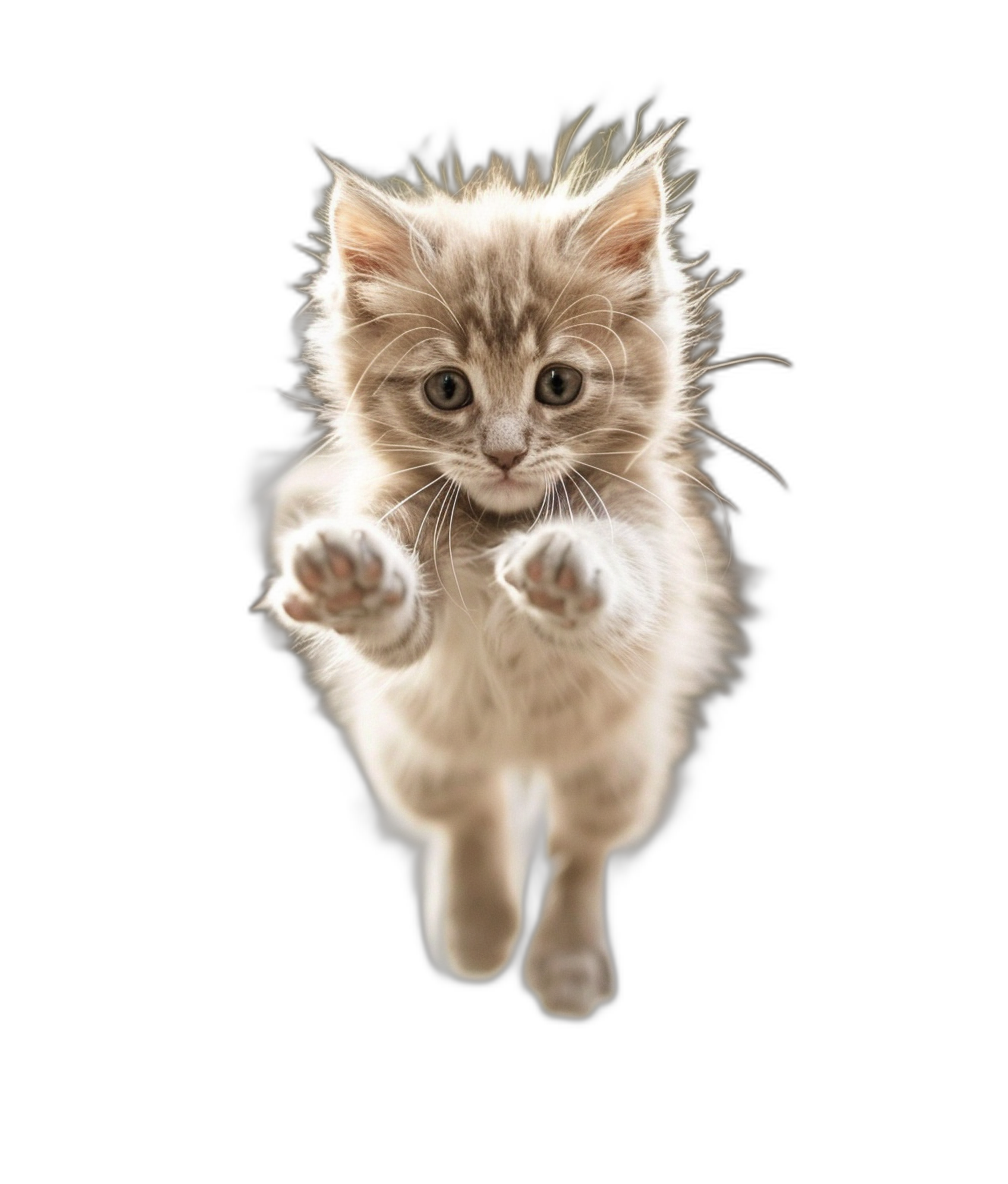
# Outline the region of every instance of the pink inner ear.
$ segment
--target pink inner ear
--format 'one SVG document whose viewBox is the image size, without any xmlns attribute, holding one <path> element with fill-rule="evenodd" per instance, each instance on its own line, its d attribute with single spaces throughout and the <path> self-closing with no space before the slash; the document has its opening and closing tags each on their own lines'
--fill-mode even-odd
<svg viewBox="0 0 1008 1184">
<path fill-rule="evenodd" d="M 409 231 L 391 210 L 385 210 L 377 202 L 351 192 L 345 192 L 338 196 L 331 212 L 332 237 L 344 267 L 349 272 L 360 275 L 388 275 L 401 274 L 410 268 L 412 260 L 409 239 Z"/>
<path fill-rule="evenodd" d="M 627 177 L 610 193 L 601 199 L 582 224 L 578 237 L 599 261 L 620 269 L 634 269 L 640 266 L 659 240 L 663 207 L 663 193 L 661 176 L 657 169 L 649 167 Z"/>
</svg>

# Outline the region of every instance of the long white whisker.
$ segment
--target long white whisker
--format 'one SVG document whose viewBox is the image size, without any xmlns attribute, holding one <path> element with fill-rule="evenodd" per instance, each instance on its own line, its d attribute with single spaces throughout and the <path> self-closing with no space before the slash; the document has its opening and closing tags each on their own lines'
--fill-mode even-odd
<svg viewBox="0 0 1008 1184">
<path fill-rule="evenodd" d="M 549 319 L 562 296 L 579 272 L 584 262 L 598 243 L 621 223 L 632 219 L 636 214 L 628 214 L 615 220 L 600 233 L 589 245 L 579 259 L 563 287 L 551 306 L 544 320 L 548 323 Z"/>
<path fill-rule="evenodd" d="M 430 503 L 421 520 L 417 533 L 412 552 L 415 558 L 417 556 L 421 535 L 427 520 L 434 506 L 446 490 L 450 489 L 450 478 L 444 475 L 441 479 L 444 483 L 441 488 L 432 498 Z"/>
<path fill-rule="evenodd" d="M 437 450 L 427 447 L 419 445 L 401 445 L 391 444 L 377 447 L 372 446 L 371 451 L 381 454 L 388 454 L 400 452 L 427 454 L 437 457 L 441 455 Z M 600 455 L 603 453 L 596 453 Z"/>
<path fill-rule="evenodd" d="M 600 299 L 606 303 L 611 322 L 613 314 L 613 305 L 611 300 L 602 293 L 592 293 L 577 298 L 566 305 L 564 309 L 558 314 L 560 318 L 566 317 L 567 313 L 579 303 L 583 302 L 590 299 Z M 599 311 L 607 311 L 605 310 L 596 310 Z"/>
<path fill-rule="evenodd" d="M 565 333 L 558 336 L 580 341 L 591 346 L 600 352 L 607 362 L 611 372 L 613 387 L 615 383 L 615 372 L 611 362 L 605 350 L 596 343 L 577 335 Z"/>
<path fill-rule="evenodd" d="M 413 332 L 429 330 L 430 326 L 418 326 L 405 330 L 392 339 L 374 355 L 359 377 L 344 408 L 345 413 L 352 404 L 355 396 L 364 378 L 378 359 L 394 344 L 403 337 Z M 432 340 L 433 336 L 423 340 Z M 417 345 L 424 343 L 420 341 Z"/>
<path fill-rule="evenodd" d="M 653 438 L 645 434 L 621 427 L 615 426 L 605 426 L 590 429 L 574 435 L 567 438 L 567 442 L 578 439 L 591 434 L 602 432 L 616 431 L 637 436 L 642 439 L 649 440 Z"/>
<path fill-rule="evenodd" d="M 586 483 L 598 500 L 609 521 L 612 542 L 615 543 L 615 534 L 613 521 L 604 500 L 591 482 L 581 473 L 574 468 L 571 473 Z"/>
<path fill-rule="evenodd" d="M 535 526 L 543 515 L 547 500 L 550 487 L 549 482 L 545 487 L 542 501 L 538 510 L 535 516 L 527 529 L 526 533 L 530 532 Z"/>
<path fill-rule="evenodd" d="M 665 339 L 651 326 L 639 318 L 621 310 L 618 315 L 634 321 L 641 325 L 656 338 L 662 345 L 667 356 L 669 352 L 669 346 Z"/>
<path fill-rule="evenodd" d="M 593 520 L 598 521 L 598 515 L 585 496 L 579 485 L 578 486 L 575 482 L 574 487 L 592 516 Z M 573 479 L 574 475 L 572 470 L 568 475 Z"/>
<path fill-rule="evenodd" d="M 463 609 L 472 621 L 472 618 L 465 601 L 455 566 L 452 548 L 452 527 L 455 509 L 462 489 L 461 485 L 457 485 L 456 491 L 448 521 L 448 546 L 450 563 Z"/>
<path fill-rule="evenodd" d="M 623 356 L 624 372 L 626 372 L 628 365 L 628 358 L 626 349 L 621 336 L 613 329 L 598 322 L 582 321 L 576 321 L 569 325 L 570 328 L 585 327 L 597 327 L 611 333 L 617 340 L 620 344 Z"/>
<path fill-rule="evenodd" d="M 354 408 L 354 414 L 371 421 L 381 426 L 387 427 L 391 430 L 402 430 L 400 426 L 392 424 L 373 415 L 365 412 L 358 408 Z M 416 435 L 416 438 L 442 447 L 444 442 L 431 437 Z"/>
<path fill-rule="evenodd" d="M 429 299 L 436 299 L 438 303 L 442 304 L 459 326 L 460 330 L 464 328 L 452 310 L 443 299 L 428 292 L 387 279 L 383 279 L 383 283 L 417 294 Z"/>
<path fill-rule="evenodd" d="M 562 334 L 561 336 L 580 341 L 591 346 L 599 351 L 605 359 L 610 370 L 611 374 L 611 380 L 609 400 L 607 408 L 611 406 L 615 393 L 615 372 L 610 358 L 605 350 L 596 343 L 574 334 Z"/>
<path fill-rule="evenodd" d="M 376 316 L 362 322 L 355 322 L 352 327 L 355 329 L 364 327 L 385 319 L 410 317 L 413 318 L 426 318 L 443 327 L 450 332 L 452 327 L 447 323 L 427 313 L 411 312 L 391 312 Z"/>
<path fill-rule="evenodd" d="M 385 376 L 372 393 L 374 396 L 380 390 L 392 375 L 396 367 L 398 367 L 406 356 L 415 349 L 436 338 L 432 336 L 415 343 L 409 347 L 399 356 L 391 369 L 387 372 Z"/>
<path fill-rule="evenodd" d="M 298 463 L 304 463 L 314 457 L 328 446 L 336 443 L 337 437 L 335 431 L 327 431 L 314 449 Z"/>
<path fill-rule="evenodd" d="M 443 517 L 447 510 L 449 499 L 447 495 L 438 514 L 433 530 L 432 555 L 433 564 L 438 580 L 444 592 L 453 603 L 458 604 L 451 595 L 441 576 L 437 560 L 438 540 L 440 528 Z"/>
<path fill-rule="evenodd" d="M 565 497 L 571 521 L 573 524 L 574 518 L 573 511 L 565 481 L 561 480 L 560 485 Z"/>
<path fill-rule="evenodd" d="M 706 557 L 698 538 L 690 525 L 677 510 L 653 491 L 645 486 L 633 481 L 626 477 L 594 465 L 588 464 L 586 466 L 623 481 L 649 494 L 676 515 L 691 534 L 703 559 L 705 570 L 705 580 L 709 582 L 709 572 Z"/>
<path fill-rule="evenodd" d="M 401 474 L 431 467 L 432 462 L 427 462 L 422 464 L 421 464 L 399 469 L 383 475 L 388 479 L 390 479 Z"/>
<path fill-rule="evenodd" d="M 636 456 L 641 453 L 641 449 L 613 450 L 595 450 L 593 449 L 586 453 L 573 455 L 599 456 L 597 455 L 627 455 Z"/>
<path fill-rule="evenodd" d="M 430 482 L 403 498 L 381 516 L 377 521 L 381 522 L 407 502 L 431 486 L 444 479 L 443 477 L 436 477 Z"/>
<path fill-rule="evenodd" d="M 459 326 L 463 328 L 461 323 L 448 304 L 443 295 L 421 266 L 415 250 L 414 241 L 415 226 L 413 222 L 409 222 L 409 242 L 411 254 L 414 263 L 419 273 L 439 297 L 441 302 Z"/>
</svg>

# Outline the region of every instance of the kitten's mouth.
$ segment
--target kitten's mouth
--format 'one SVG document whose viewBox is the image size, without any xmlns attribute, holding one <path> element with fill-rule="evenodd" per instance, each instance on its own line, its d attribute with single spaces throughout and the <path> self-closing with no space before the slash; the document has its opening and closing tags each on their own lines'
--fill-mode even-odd
<svg viewBox="0 0 1008 1184">
<path fill-rule="evenodd" d="M 544 496 L 545 482 L 542 478 L 530 473 L 516 474 L 511 471 L 499 471 L 493 476 L 488 476 L 471 483 L 470 496 L 487 509 L 500 513 L 518 513 L 538 506 Z"/>
</svg>

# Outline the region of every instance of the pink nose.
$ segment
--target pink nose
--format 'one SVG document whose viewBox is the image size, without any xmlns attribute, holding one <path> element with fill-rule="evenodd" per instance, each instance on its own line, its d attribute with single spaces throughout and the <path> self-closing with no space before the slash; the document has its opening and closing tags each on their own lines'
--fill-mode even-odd
<svg viewBox="0 0 1008 1184">
<path fill-rule="evenodd" d="M 484 455 L 496 466 L 505 472 L 516 466 L 527 455 L 527 449 L 517 450 L 498 449 L 493 451 L 484 451 Z"/>
</svg>

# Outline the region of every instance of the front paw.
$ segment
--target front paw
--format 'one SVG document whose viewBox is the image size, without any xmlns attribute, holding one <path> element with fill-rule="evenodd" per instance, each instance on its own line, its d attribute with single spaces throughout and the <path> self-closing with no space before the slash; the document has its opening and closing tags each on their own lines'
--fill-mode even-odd
<svg viewBox="0 0 1008 1184">
<path fill-rule="evenodd" d="M 407 558 L 395 544 L 371 527 L 353 527 L 330 521 L 319 521 L 303 527 L 294 536 L 289 549 L 281 601 L 285 613 L 297 622 L 315 624 L 347 634 L 393 626 L 399 617 L 409 610 L 415 587 L 415 576 Z"/>
<path fill-rule="evenodd" d="M 545 527 L 532 533 L 504 558 L 499 566 L 498 575 L 514 602 L 540 619 L 570 630 L 597 619 L 608 598 L 609 578 L 594 546 L 580 534 L 563 527 Z"/>
</svg>

